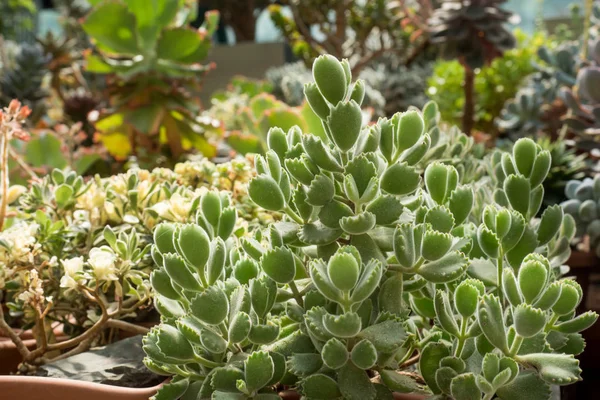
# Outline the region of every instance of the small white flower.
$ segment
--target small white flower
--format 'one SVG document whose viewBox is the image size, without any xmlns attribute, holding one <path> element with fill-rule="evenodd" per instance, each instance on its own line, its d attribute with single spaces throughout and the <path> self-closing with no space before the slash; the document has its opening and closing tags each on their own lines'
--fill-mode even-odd
<svg viewBox="0 0 600 400">
<path fill-rule="evenodd" d="M 115 263 L 116 259 L 116 256 L 109 247 L 104 246 L 100 248 L 94 248 L 90 251 L 88 263 L 92 269 L 97 279 L 109 281 L 117 280 Z"/>
<path fill-rule="evenodd" d="M 78 282 L 72 277 L 68 275 L 65 275 L 61 277 L 60 283 L 60 287 L 63 288 L 68 289 L 65 291 L 69 292 L 68 291 L 77 289 L 78 285 Z"/>
<path fill-rule="evenodd" d="M 83 257 L 77 257 L 67 260 L 63 260 L 62 262 L 66 276 L 73 278 L 75 278 L 77 274 L 83 271 L 84 263 Z"/>
<path fill-rule="evenodd" d="M 28 282 L 28 289 L 18 295 L 17 298 L 27 304 L 28 304 L 40 301 L 44 296 L 44 294 L 42 286 L 42 282 L 39 278 L 38 272 L 35 270 L 31 270 L 26 273 L 26 282 Z"/>
</svg>

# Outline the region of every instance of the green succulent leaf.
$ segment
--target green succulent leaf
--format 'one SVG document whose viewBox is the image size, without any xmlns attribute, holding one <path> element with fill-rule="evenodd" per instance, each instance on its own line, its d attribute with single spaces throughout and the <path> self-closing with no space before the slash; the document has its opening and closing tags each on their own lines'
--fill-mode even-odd
<svg viewBox="0 0 600 400">
<path fill-rule="evenodd" d="M 504 323 L 504 317 L 501 304 L 498 298 L 494 295 L 485 295 L 480 301 L 478 306 L 477 319 L 482 331 L 487 339 L 491 344 L 505 353 L 508 353 L 508 345 Z"/>
<path fill-rule="evenodd" d="M 436 394 L 442 393 L 437 383 L 435 375 L 439 368 L 440 361 L 444 358 L 450 355 L 450 351 L 447 346 L 440 342 L 430 342 L 423 348 L 419 363 L 419 369 L 423 378 L 432 392 Z"/>
<path fill-rule="evenodd" d="M 216 286 L 212 286 L 195 296 L 190 303 L 190 309 L 193 315 L 202 321 L 210 325 L 217 325 L 224 321 L 228 314 L 229 309 L 229 305 L 227 297 L 223 290 Z"/>
<path fill-rule="evenodd" d="M 342 102 L 338 103 L 331 109 L 329 117 L 327 119 L 327 124 L 329 127 L 333 141 L 341 151 L 346 152 L 350 150 L 355 145 L 361 130 L 362 124 L 362 114 L 360 106 L 353 99 L 348 102 Z"/>
<path fill-rule="evenodd" d="M 343 367 L 347 363 L 349 356 L 348 352 L 345 345 L 342 342 L 335 338 L 331 338 L 326 342 L 321 351 L 321 355 L 323 359 L 324 364 L 333 369 L 338 369 Z"/>
<path fill-rule="evenodd" d="M 339 387 L 344 399 L 353 400 L 376 400 L 376 390 L 374 386 L 371 382 L 366 372 L 356 366 L 352 362 L 348 362 L 344 367 L 342 367 L 338 373 L 338 379 Z"/>
<path fill-rule="evenodd" d="M 542 310 L 534 308 L 528 304 L 521 304 L 516 307 L 513 314 L 515 330 L 521 336 L 527 338 L 537 335 L 544 327 L 546 323 L 546 315 Z"/>
<path fill-rule="evenodd" d="M 419 267 L 418 273 L 429 282 L 438 283 L 444 283 L 451 282 L 459 278 L 465 271 L 468 265 L 468 260 L 463 253 L 456 251 L 452 251 L 436 261 L 428 262 Z"/>
<path fill-rule="evenodd" d="M 471 373 L 466 373 L 457 376 L 452 380 L 450 390 L 453 397 L 457 400 L 477 400 L 481 399 L 481 392 L 476 383 L 475 375 Z"/>
<path fill-rule="evenodd" d="M 248 191 L 251 198 L 255 203 L 264 208 L 271 211 L 279 211 L 283 209 L 285 205 L 284 195 L 276 181 L 271 177 L 267 175 L 260 175 L 249 182 Z"/>
<path fill-rule="evenodd" d="M 322 55 L 317 58 L 313 64 L 312 74 L 316 84 L 323 97 L 333 104 L 336 104 L 345 98 L 348 88 L 346 74 L 342 65 L 334 56 L 328 55 Z"/>
<path fill-rule="evenodd" d="M 392 165 L 386 169 L 381 178 L 380 185 L 381 189 L 389 194 L 398 195 L 405 195 L 413 193 L 419 186 L 421 178 L 415 168 L 405 163 L 397 163 Z"/>
<path fill-rule="evenodd" d="M 336 381 L 327 375 L 321 374 L 315 374 L 309 376 L 301 381 L 300 384 L 303 395 L 310 399 L 323 400 L 329 400 L 341 397 L 342 395 Z"/>
<path fill-rule="evenodd" d="M 536 369 L 541 377 L 548 383 L 554 385 L 567 385 L 581 380 L 581 370 L 579 367 L 579 360 L 575 359 L 573 355 L 541 353 L 534 353 L 532 354 L 522 355 L 518 357 L 518 361 L 529 365 Z"/>
<path fill-rule="evenodd" d="M 278 247 L 263 254 L 263 255 L 260 261 L 261 267 L 267 276 L 279 284 L 286 284 L 292 281 L 296 274 L 295 262 L 293 253 L 285 247 Z"/>
</svg>

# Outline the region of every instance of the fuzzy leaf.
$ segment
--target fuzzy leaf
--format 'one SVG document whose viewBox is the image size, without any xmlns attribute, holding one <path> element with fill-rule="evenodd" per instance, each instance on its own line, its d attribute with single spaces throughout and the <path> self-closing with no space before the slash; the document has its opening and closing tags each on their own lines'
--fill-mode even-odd
<svg viewBox="0 0 600 400">
<path fill-rule="evenodd" d="M 261 267 L 267 276 L 279 284 L 286 284 L 292 281 L 296 274 L 295 263 L 293 253 L 288 249 L 284 247 L 277 247 L 263 254 L 263 255 L 260 261 Z"/>
<path fill-rule="evenodd" d="M 351 400 L 375 400 L 376 396 L 376 391 L 366 372 L 356 367 L 353 363 L 349 362 L 338 372 L 338 379 L 339 387 L 344 399 Z"/>
<path fill-rule="evenodd" d="M 333 141 L 341 151 L 346 152 L 350 150 L 355 145 L 361 130 L 362 122 L 362 113 L 360 107 L 353 99 L 346 103 L 340 102 L 331 109 L 330 114 L 326 121 L 329 127 Z"/>
<path fill-rule="evenodd" d="M 315 82 L 324 98 L 328 100 L 331 104 L 336 104 L 342 100 L 346 95 L 348 86 L 343 66 L 334 56 L 328 55 L 322 55 L 317 58 L 313 64 L 312 72 Z"/>
<path fill-rule="evenodd" d="M 300 385 L 302 389 L 302 394 L 308 398 L 318 400 L 329 400 L 341 397 L 341 393 L 336 381 L 328 376 L 323 374 L 314 374 L 301 381 Z"/>
<path fill-rule="evenodd" d="M 451 385 L 451 393 L 453 397 L 457 400 L 481 400 L 481 392 L 476 383 L 475 376 L 471 373 L 466 373 L 457 376 L 452 380 Z"/>
<path fill-rule="evenodd" d="M 422 351 L 419 363 L 419 369 L 423 378 L 432 392 L 436 394 L 442 393 L 436 382 L 435 375 L 439 368 L 440 360 L 450 355 L 450 349 L 440 342 L 429 342 Z"/>
<path fill-rule="evenodd" d="M 573 355 L 540 353 L 535 353 L 531 354 L 518 356 L 519 361 L 529 364 L 536 369 L 544 381 L 550 384 L 557 385 L 566 385 L 574 383 L 581 380 L 581 370 L 579 367 L 579 360 L 575 359 Z"/>
<path fill-rule="evenodd" d="M 380 182 L 381 189 L 388 193 L 395 195 L 406 195 L 415 191 L 419 186 L 421 178 L 417 171 L 406 163 L 396 163 L 391 166 L 384 172 Z"/>
<path fill-rule="evenodd" d="M 499 299 L 494 295 L 485 295 L 479 303 L 477 316 L 480 327 L 488 341 L 497 348 L 504 352 L 508 352 L 508 346 L 504 322 L 504 318 L 502 308 Z"/>
<path fill-rule="evenodd" d="M 342 367 L 346 364 L 349 357 L 346 347 L 342 342 L 335 338 L 331 338 L 326 342 L 321 351 L 322 358 L 324 363 L 330 368 L 334 369 L 338 369 Z"/>
<path fill-rule="evenodd" d="M 261 175 L 251 180 L 248 187 L 248 192 L 252 200 L 261 207 L 271 211 L 281 211 L 285 205 L 285 201 L 283 193 L 274 179 L 267 175 Z"/>
<path fill-rule="evenodd" d="M 217 325 L 224 321 L 228 314 L 229 308 L 228 300 L 223 290 L 216 286 L 211 286 L 201 293 L 200 293 L 193 298 L 190 305 L 190 309 L 193 315 L 206 323 L 212 325 Z"/>
<path fill-rule="evenodd" d="M 418 269 L 418 273 L 424 278 L 430 282 L 439 283 L 446 283 L 458 279 L 465 271 L 468 265 L 468 260 L 460 251 L 454 251 L 445 255 L 445 256 L 438 260 L 426 263 Z"/>
</svg>

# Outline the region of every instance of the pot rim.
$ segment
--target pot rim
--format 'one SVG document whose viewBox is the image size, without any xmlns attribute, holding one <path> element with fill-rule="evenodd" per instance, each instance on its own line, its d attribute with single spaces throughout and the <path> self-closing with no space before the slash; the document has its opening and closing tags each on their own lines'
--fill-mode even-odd
<svg viewBox="0 0 600 400">
<path fill-rule="evenodd" d="M 144 388 L 129 388 L 91 382 L 74 380 L 62 378 L 10 375 L 12 376 L 0 376 L 0 388 L 8 384 L 18 384 L 23 387 L 27 387 L 29 391 L 35 387 L 46 387 L 46 385 L 61 385 L 67 387 L 82 389 L 105 393 L 107 395 L 137 395 L 148 394 L 149 397 L 162 387 L 164 383 L 155 386 Z"/>
</svg>

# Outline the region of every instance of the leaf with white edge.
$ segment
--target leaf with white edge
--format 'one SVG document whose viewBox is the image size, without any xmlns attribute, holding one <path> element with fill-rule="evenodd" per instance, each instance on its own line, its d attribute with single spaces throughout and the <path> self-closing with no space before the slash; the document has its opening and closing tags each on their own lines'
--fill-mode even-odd
<svg viewBox="0 0 600 400">
<path fill-rule="evenodd" d="M 453 215 L 456 225 L 461 224 L 467 219 L 473 208 L 474 200 L 473 189 L 469 186 L 460 186 L 450 193 L 450 197 L 448 203 L 448 207 Z"/>
<path fill-rule="evenodd" d="M 193 315 L 206 323 L 212 325 L 217 325 L 224 321 L 228 314 L 229 308 L 228 299 L 223 290 L 216 286 L 212 286 L 200 293 L 193 298 L 190 304 L 190 309 Z"/>
<path fill-rule="evenodd" d="M 535 162 L 531 174 L 529 178 L 532 188 L 536 188 L 537 186 L 541 185 L 546 178 L 551 167 L 552 161 L 552 156 L 548 150 L 543 150 L 537 154 Z"/>
<path fill-rule="evenodd" d="M 333 172 L 342 172 L 343 168 L 335 158 L 331 154 L 330 150 L 326 145 L 319 137 L 312 135 L 304 135 L 302 138 L 302 142 L 304 149 L 311 160 L 322 169 Z"/>
<path fill-rule="evenodd" d="M 323 225 L 329 228 L 334 229 L 340 229 L 340 221 L 342 218 L 351 216 L 354 214 L 351 208 L 345 204 L 337 200 L 333 200 L 322 207 L 319 213 L 319 219 Z"/>
<path fill-rule="evenodd" d="M 334 336 L 344 338 L 348 338 L 356 336 L 360 331 L 362 323 L 359 314 L 352 312 L 347 312 L 340 315 L 325 314 L 323 317 L 323 325 L 327 331 L 329 333 Z"/>
<path fill-rule="evenodd" d="M 435 261 L 447 254 L 451 247 L 453 242 L 453 238 L 452 235 L 437 231 L 427 230 L 423 238 L 422 249 L 422 257 L 429 261 Z"/>
<path fill-rule="evenodd" d="M 245 369 L 245 378 L 246 386 L 249 391 L 253 392 L 263 387 L 268 384 L 272 377 L 274 372 L 274 366 L 273 361 L 269 355 L 269 354 L 263 351 L 259 351 L 251 354 L 244 363 Z"/>
<path fill-rule="evenodd" d="M 513 155 L 514 163 L 519 173 L 528 178 L 531 174 L 536 157 L 537 151 L 537 146 L 535 142 L 531 139 L 527 138 L 521 138 L 514 143 L 513 150 Z"/>
<path fill-rule="evenodd" d="M 436 314 L 439 322 L 442 328 L 447 332 L 457 337 L 459 334 L 459 329 L 455 319 L 453 310 L 450 304 L 448 296 L 445 292 L 441 290 L 437 290 L 435 296 L 434 305 Z"/>
<path fill-rule="evenodd" d="M 288 360 L 287 365 L 289 372 L 295 375 L 300 377 L 304 377 L 309 376 L 315 373 L 320 370 L 323 364 L 321 355 L 316 353 L 304 353 L 300 354 L 293 354 Z"/>
<path fill-rule="evenodd" d="M 477 238 L 479 246 L 484 253 L 491 259 L 497 259 L 499 255 L 499 251 L 500 243 L 497 236 L 489 229 L 483 225 L 480 225 L 477 232 Z"/>
<path fill-rule="evenodd" d="M 340 229 L 332 229 L 327 227 L 320 222 L 304 224 L 298 234 L 299 239 L 304 243 L 311 245 L 324 245 L 329 244 L 333 242 L 339 238 L 344 232 Z"/>
<path fill-rule="evenodd" d="M 536 369 L 541 377 L 548 383 L 555 385 L 566 385 L 574 383 L 581 380 L 581 370 L 579 367 L 579 360 L 575 359 L 573 355 L 541 353 L 535 353 L 531 354 L 523 355 L 518 356 L 517 361 L 527 364 Z"/>
<path fill-rule="evenodd" d="M 285 205 L 284 195 L 276 181 L 271 177 L 267 175 L 259 175 L 259 176 L 251 180 L 248 187 L 248 192 L 250 197 L 257 205 L 270 211 L 279 211 L 283 209 Z"/>
<path fill-rule="evenodd" d="M 368 232 L 374 228 L 376 223 L 376 216 L 370 212 L 366 211 L 354 216 L 350 216 L 342 217 L 339 222 L 340 227 L 347 233 L 351 235 L 358 235 L 363 234 Z"/>
<path fill-rule="evenodd" d="M 323 206 L 330 202 L 333 198 L 335 193 L 334 183 L 330 178 L 323 174 L 319 174 L 312 180 L 308 188 L 307 193 L 307 202 L 314 206 Z"/>
<path fill-rule="evenodd" d="M 410 166 L 406 163 L 395 163 L 386 170 L 381 178 L 380 185 L 381 189 L 390 194 L 397 195 L 406 195 L 414 192 L 419 186 L 421 179 L 419 174 L 414 167 Z"/>
<path fill-rule="evenodd" d="M 187 391 L 190 384 L 189 379 L 181 379 L 174 382 L 168 383 L 162 386 L 156 394 L 150 400 L 168 400 L 177 399 L 181 397 Z"/>
<path fill-rule="evenodd" d="M 482 331 L 490 343 L 505 353 L 508 353 L 508 346 L 504 322 L 504 318 L 501 304 L 497 296 L 493 295 L 484 295 L 478 306 L 477 318 Z"/>
<path fill-rule="evenodd" d="M 436 206 L 429 209 L 426 213 L 424 222 L 430 224 L 434 230 L 435 230 L 447 233 L 451 231 L 455 224 L 452 214 L 448 208 L 444 206 Z"/>
<path fill-rule="evenodd" d="M 168 274 L 164 269 L 157 269 L 151 272 L 150 281 L 153 288 L 155 292 L 167 298 L 174 300 L 180 300 L 180 294 L 176 291 L 171 283 L 171 279 Z"/>
<path fill-rule="evenodd" d="M 329 117 L 326 119 L 333 141 L 342 152 L 347 152 L 355 145 L 361 130 L 362 124 L 362 114 L 360 106 L 353 99 L 348 102 L 342 102 L 338 103 L 331 108 Z"/>
<path fill-rule="evenodd" d="M 440 259 L 435 261 L 425 263 L 418 269 L 417 273 L 430 282 L 437 283 L 445 283 L 453 281 L 459 278 L 465 271 L 468 265 L 468 260 L 463 253 L 456 251 L 452 251 Z"/>
<path fill-rule="evenodd" d="M 512 268 L 507 267 L 503 269 L 502 282 L 502 286 L 507 299 L 513 307 L 523 303 L 517 281 Z"/>
<path fill-rule="evenodd" d="M 339 290 L 347 292 L 354 288 L 354 287 L 358 281 L 360 272 L 360 266 L 359 264 L 353 255 L 338 250 L 338 252 L 330 258 L 327 267 L 327 272 L 329 279 L 334 286 Z"/>
<path fill-rule="evenodd" d="M 405 268 L 412 268 L 420 256 L 421 242 L 425 227 L 422 225 L 414 226 L 408 223 L 399 224 L 394 233 L 393 244 L 394 252 L 396 259 L 401 266 Z"/>
<path fill-rule="evenodd" d="M 544 327 L 546 323 L 546 315 L 542 310 L 531 307 L 529 304 L 521 304 L 515 308 L 513 316 L 514 320 L 514 326 L 517 333 L 521 336 L 527 338 L 537 335 Z"/>
<path fill-rule="evenodd" d="M 163 255 L 165 269 L 170 278 L 181 287 L 188 290 L 196 291 L 201 289 L 200 283 L 186 265 L 183 259 L 177 255 L 168 253 Z"/>
<path fill-rule="evenodd" d="M 526 256 L 534 252 L 538 245 L 537 236 L 533 230 L 529 227 L 526 227 L 518 243 L 511 250 L 506 253 L 506 257 L 510 265 L 514 267 L 514 268 L 518 268 Z"/>
<path fill-rule="evenodd" d="M 375 400 L 376 396 L 376 391 L 366 372 L 360 369 L 350 362 L 348 362 L 338 373 L 338 381 L 339 387 L 344 399 L 351 400 Z"/>
<path fill-rule="evenodd" d="M 539 225 L 537 229 L 537 235 L 538 241 L 540 246 L 548 243 L 558 232 L 561 226 L 563 219 L 563 211 L 560 205 L 554 205 L 547 208 L 542 215 Z"/>
<path fill-rule="evenodd" d="M 393 196 L 389 195 L 380 195 L 366 207 L 366 212 L 367 211 L 375 215 L 377 225 L 389 225 L 397 222 L 403 211 L 403 207 L 400 201 Z"/>
<path fill-rule="evenodd" d="M 362 369 L 367 370 L 373 367 L 377 361 L 378 356 L 377 351 L 374 346 L 369 340 L 363 339 L 354 346 L 351 352 L 351 359 L 354 364 L 358 367 Z"/>
<path fill-rule="evenodd" d="M 520 291 L 526 303 L 532 304 L 540 295 L 546 286 L 548 276 L 548 272 L 545 266 L 540 262 L 532 260 L 523 263 L 520 268 L 518 274 L 518 280 Z"/>
<path fill-rule="evenodd" d="M 529 180 L 523 176 L 511 175 L 504 182 L 504 190 L 512 208 L 520 213 L 524 216 L 527 216 L 529 210 L 531 189 Z"/>
<path fill-rule="evenodd" d="M 328 55 L 321 55 L 313 62 L 312 72 L 314 80 L 324 98 L 332 104 L 336 104 L 341 101 L 346 95 L 348 88 L 347 80 L 345 72 L 341 62 L 337 60 L 334 56 Z"/>
<path fill-rule="evenodd" d="M 370 326 L 361 331 L 356 337 L 369 340 L 380 353 L 391 353 L 397 350 L 405 342 L 407 335 L 402 322 L 394 320 L 389 320 Z"/>
<path fill-rule="evenodd" d="M 419 363 L 419 369 L 423 378 L 432 392 L 436 394 L 442 393 L 436 382 L 435 376 L 441 360 L 442 359 L 450 355 L 450 350 L 446 345 L 440 342 L 429 342 L 422 351 Z"/>
<path fill-rule="evenodd" d="M 269 321 L 268 321 L 266 325 L 252 325 L 252 326 L 248 335 L 248 340 L 252 343 L 258 345 L 265 345 L 269 344 L 273 342 L 278 338 L 280 331 L 280 326 Z"/>
<path fill-rule="evenodd" d="M 326 341 L 333 337 L 325 328 L 323 322 L 323 317 L 327 312 L 324 308 L 320 306 L 309 308 L 305 315 L 305 322 L 307 329 L 311 335 L 321 341 Z"/>
<path fill-rule="evenodd" d="M 177 249 L 179 254 L 199 273 L 204 273 L 203 269 L 210 256 L 210 240 L 207 234 L 200 226 L 192 224 L 187 224 L 180 227 L 176 230 Z"/>
<path fill-rule="evenodd" d="M 300 382 L 301 392 L 307 398 L 318 400 L 329 400 L 341 397 L 341 393 L 338 386 L 337 382 L 329 376 L 322 374 L 315 374 L 307 377 Z"/>
<path fill-rule="evenodd" d="M 552 394 L 550 388 L 534 371 L 522 371 L 514 381 L 497 389 L 496 396 L 502 400 L 520 400 L 526 398 L 529 400 L 548 400 Z"/>
<path fill-rule="evenodd" d="M 349 356 L 348 352 L 345 345 L 342 342 L 335 338 L 331 338 L 326 342 L 321 351 L 321 355 L 323 359 L 324 364 L 330 368 L 334 369 L 338 369 L 342 367 L 347 363 Z"/>
<path fill-rule="evenodd" d="M 452 380 L 451 385 L 451 393 L 455 400 L 481 400 L 481 392 L 476 383 L 475 375 L 471 373 L 466 373 L 457 376 Z"/>
<path fill-rule="evenodd" d="M 245 340 L 248 336 L 252 326 L 251 320 L 248 314 L 244 312 L 238 312 L 233 318 L 230 324 L 229 329 L 229 341 L 232 343 L 239 343 Z"/>
<path fill-rule="evenodd" d="M 561 283 L 561 292 L 559 297 L 555 304 L 551 307 L 553 312 L 559 315 L 565 315 L 569 314 L 574 311 L 579 304 L 581 300 L 581 289 L 579 285 L 575 282 L 571 280 L 562 280 Z"/>
<path fill-rule="evenodd" d="M 404 314 L 406 310 L 403 298 L 403 281 L 402 276 L 395 274 L 386 279 L 381 286 L 378 297 L 378 302 L 380 310 L 383 311 L 400 316 Z"/>
<path fill-rule="evenodd" d="M 296 274 L 295 262 L 293 254 L 290 250 L 285 247 L 278 247 L 264 253 L 260 261 L 261 267 L 267 276 L 279 284 L 286 284 L 292 281 Z"/>
<path fill-rule="evenodd" d="M 309 269 L 310 269 L 310 273 L 313 283 L 317 289 L 323 296 L 332 301 L 339 302 L 342 297 L 342 292 L 334 286 L 329 278 L 329 274 L 327 268 L 327 266 L 322 260 L 319 259 L 311 261 Z"/>
<path fill-rule="evenodd" d="M 520 214 L 514 211 L 511 211 L 510 216 L 511 221 L 509 230 L 507 234 L 502 237 L 502 247 L 505 253 L 511 250 L 518 244 L 521 239 L 523 235 L 525 230 L 526 224 L 524 217 Z"/>
<path fill-rule="evenodd" d="M 452 191 L 456 189 L 458 182 L 458 171 L 452 166 L 447 165 L 437 162 L 435 162 L 427 166 L 424 176 L 425 178 L 425 183 L 428 193 L 435 202 L 440 205 L 445 204 Z"/>
<path fill-rule="evenodd" d="M 598 317 L 597 313 L 592 311 L 588 311 L 570 320 L 554 325 L 553 329 L 555 329 L 560 332 L 570 334 L 577 333 L 587 329 L 593 325 L 597 321 Z"/>
<path fill-rule="evenodd" d="M 228 392 L 237 392 L 236 381 L 244 379 L 244 372 L 241 370 L 232 366 L 228 366 L 224 367 L 220 367 L 215 369 L 211 380 L 212 386 L 215 390 L 219 391 Z"/>
<path fill-rule="evenodd" d="M 477 306 L 479 297 L 481 294 L 479 290 L 475 285 L 469 282 L 473 280 L 465 280 L 458 285 L 455 291 L 454 296 L 454 302 L 456 310 L 464 317 L 469 317 L 473 315 L 476 311 Z"/>
<path fill-rule="evenodd" d="M 381 263 L 378 260 L 372 259 L 363 267 L 362 273 L 349 299 L 354 303 L 360 303 L 367 299 L 376 289 L 380 283 L 383 271 Z"/>
<path fill-rule="evenodd" d="M 176 251 L 174 245 L 175 224 L 170 223 L 161 223 L 155 228 L 153 236 L 155 245 L 162 254 L 171 253 L 175 253 Z"/>
<path fill-rule="evenodd" d="M 554 305 L 558 300 L 560 296 L 562 288 L 560 282 L 552 282 L 546 289 L 542 295 L 534 304 L 535 307 L 543 310 L 547 310 L 554 306 Z"/>
<path fill-rule="evenodd" d="M 400 372 L 385 369 L 380 371 L 380 375 L 383 383 L 389 388 L 395 392 L 404 393 L 428 393 L 427 387 L 417 382 L 412 375 L 404 374 Z"/>
</svg>

